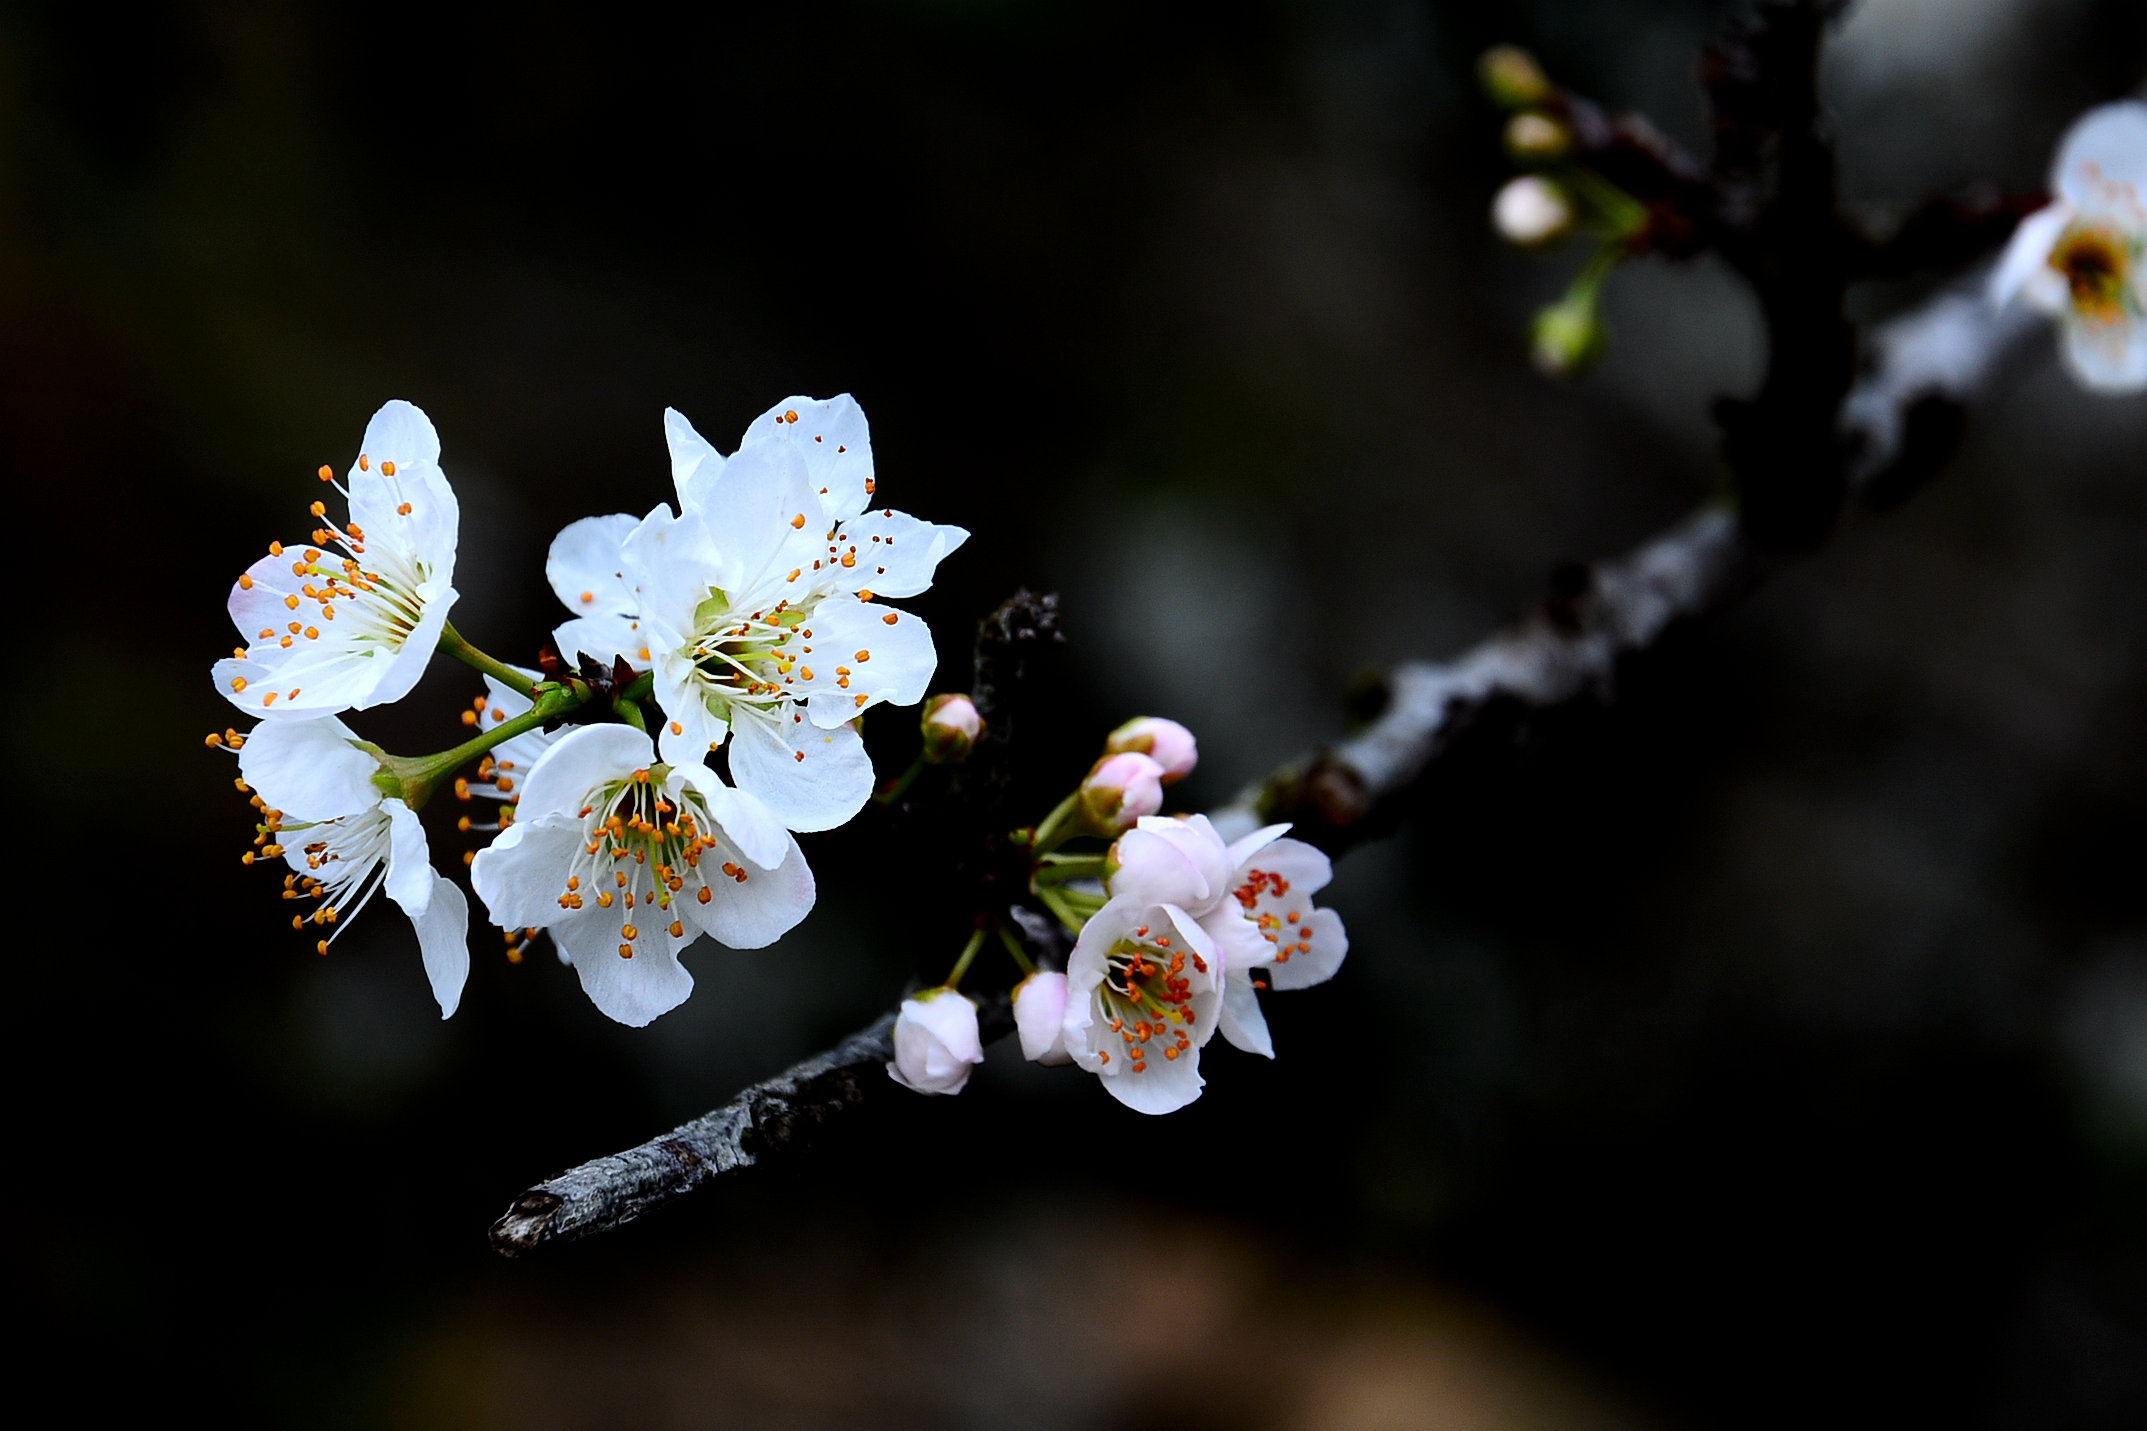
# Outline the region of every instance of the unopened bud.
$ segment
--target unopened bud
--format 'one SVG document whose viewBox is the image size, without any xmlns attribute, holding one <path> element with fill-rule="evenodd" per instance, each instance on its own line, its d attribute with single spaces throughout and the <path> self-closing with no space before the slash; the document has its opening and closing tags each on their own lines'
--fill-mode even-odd
<svg viewBox="0 0 2147 1431">
<path fill-rule="evenodd" d="M 944 693 L 932 697 L 925 705 L 921 719 L 924 760 L 934 764 L 959 763 L 966 760 L 985 724 L 970 697 L 957 693 Z"/>
<path fill-rule="evenodd" d="M 1147 755 L 1129 751 L 1105 756 L 1097 762 L 1079 788 L 1079 800 L 1094 832 L 1115 834 L 1132 828 L 1141 817 L 1155 814 L 1162 808 L 1164 767 Z"/>
<path fill-rule="evenodd" d="M 1531 111 L 1517 114 L 1510 119 L 1504 131 L 1505 147 L 1511 156 L 1524 162 L 1543 162 L 1563 157 L 1571 147 L 1572 137 L 1570 131 L 1563 125 L 1541 113 Z"/>
<path fill-rule="evenodd" d="M 1505 108 L 1518 109 L 1540 106 L 1554 97 L 1555 89 L 1532 54 L 1516 46 L 1500 45 L 1486 51 L 1478 61 L 1479 77 L 1491 101 Z"/>
<path fill-rule="evenodd" d="M 1573 376 L 1586 369 L 1600 356 L 1606 339 L 1597 308 L 1595 287 L 1581 284 L 1559 302 L 1537 312 L 1532 329 L 1532 359 L 1539 370 L 1551 376 Z"/>
<path fill-rule="evenodd" d="M 1074 1061 L 1067 1048 L 1063 1020 L 1068 997 L 1068 981 L 1065 973 L 1047 970 L 1030 974 L 1016 987 L 1013 997 L 1013 1009 L 1018 1037 L 1025 1059 L 1045 1065 L 1063 1065 Z"/>
<path fill-rule="evenodd" d="M 976 1005 L 955 990 L 943 987 L 923 992 L 902 1002 L 892 1035 L 894 1058 L 886 1066 L 891 1077 L 904 1086 L 925 1094 L 955 1094 L 965 1086 L 973 1066 L 983 1061 Z"/>
<path fill-rule="evenodd" d="M 1172 719 L 1143 716 L 1127 722 L 1112 732 L 1105 743 L 1106 754 L 1133 752 L 1149 756 L 1163 768 L 1162 784 L 1173 784 L 1190 774 L 1197 764 L 1197 743 L 1189 729 Z"/>
<path fill-rule="evenodd" d="M 1511 180 L 1501 188 L 1494 201 L 1493 216 L 1496 230 L 1509 242 L 1526 247 L 1547 245 L 1571 232 L 1575 216 L 1571 203 L 1557 185 L 1539 176 L 1523 175 Z"/>
</svg>

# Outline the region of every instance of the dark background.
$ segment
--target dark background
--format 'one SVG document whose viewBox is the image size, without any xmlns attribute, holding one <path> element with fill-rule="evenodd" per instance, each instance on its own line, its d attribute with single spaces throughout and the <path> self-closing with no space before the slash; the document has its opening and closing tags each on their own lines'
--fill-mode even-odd
<svg viewBox="0 0 2147 1431">
<path fill-rule="evenodd" d="M 484 931 L 462 1012 L 437 1021 L 407 924 L 383 906 L 323 961 L 289 933 L 269 877 L 239 867 L 249 813 L 200 735 L 233 717 L 209 686 L 227 581 L 272 537 L 302 535 L 317 464 L 345 465 L 373 408 L 406 396 L 435 418 L 464 511 L 456 623 L 482 646 L 526 658 L 556 615 L 540 575 L 545 541 L 565 521 L 667 497 L 659 410 L 677 404 L 721 447 L 779 396 L 854 391 L 870 416 L 885 501 L 977 532 L 923 600 L 956 684 L 971 623 L 1018 582 L 1065 593 L 1067 748 L 1030 754 L 1070 781 L 1104 728 L 1139 710 L 1184 718 L 1203 738 L 1196 807 L 1341 729 L 1344 694 L 1365 670 L 1460 649 L 1535 597 L 1554 562 L 1616 551 L 1703 500 L 1720 480 L 1706 402 L 1757 379 L 1755 310 L 1714 264 L 1634 266 L 1611 283 L 1609 359 L 1576 386 L 1528 370 L 1525 323 L 1578 262 L 1502 251 L 1485 218 L 1505 166 L 1469 66 L 1496 39 L 1532 43 L 1557 77 L 1702 143 L 1694 54 L 1736 7 L 1703 3 L 1153 5 L 891 0 L 650 20 L 623 6 L 10 6 L 0 12 L 0 454 L 13 507 L 17 911 L 5 1224 L 25 1361 L 87 1407 L 199 1405 L 227 1425 L 913 1427 L 2133 1426 L 2147 1418 L 2147 810 L 2146 402 L 2077 392 L 2044 340 L 2009 373 L 1942 481 L 1639 670 L 1614 709 L 1553 721 L 1441 778 L 1397 837 L 1349 858 L 1332 890 L 1355 951 L 1335 984 L 1271 1003 L 1279 1061 L 1211 1051 L 1207 1095 L 1165 1122 L 1127 1113 L 1080 1075 L 994 1055 L 960 1099 L 898 1100 L 775 1171 L 613 1235 L 510 1264 L 485 1249 L 484 1228 L 532 1180 L 662 1130 L 869 1018 L 957 939 L 854 870 L 856 844 L 811 842 L 822 903 L 776 951 L 696 953 L 697 996 L 642 1032 L 605 1022 L 547 954 L 511 968 Z M 2069 119 L 2147 74 L 2147 17 L 2133 0 L 1884 0 L 1860 7 L 1828 66 L 1849 195 L 1876 215 L 1980 177 L 2034 189 Z M 448 745 L 473 682 L 440 664 L 411 700 L 355 723 L 398 751 Z M 883 769 L 906 758 L 905 716 L 873 727 Z"/>
</svg>

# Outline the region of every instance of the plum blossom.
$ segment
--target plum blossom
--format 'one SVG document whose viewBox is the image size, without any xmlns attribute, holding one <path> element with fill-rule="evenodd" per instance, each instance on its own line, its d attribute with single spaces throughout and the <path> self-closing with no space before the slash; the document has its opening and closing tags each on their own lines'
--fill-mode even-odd
<svg viewBox="0 0 2147 1431">
<path fill-rule="evenodd" d="M 666 722 L 659 738 L 664 758 L 676 764 L 700 763 L 727 744 L 731 778 L 796 831 L 829 829 L 851 818 L 870 795 L 874 776 L 852 719 L 876 703 L 913 704 L 922 698 L 936 660 L 929 629 L 917 617 L 879 604 L 880 598 L 913 596 L 929 588 L 938 562 L 969 535 L 888 509 L 864 510 L 877 488 L 864 416 L 847 394 L 828 401 L 788 398 L 750 426 L 737 453 L 724 458 L 676 412 L 665 413 L 680 510 L 661 505 L 640 521 L 620 516 L 591 519 L 561 532 L 548 566 L 555 588 L 577 615 L 555 633 L 561 649 L 650 670 Z"/>
<path fill-rule="evenodd" d="M 959 763 L 967 758 L 985 724 L 972 699 L 965 694 L 944 693 L 930 698 L 920 719 L 924 760 L 936 764 Z"/>
<path fill-rule="evenodd" d="M 886 1066 L 890 1076 L 904 1086 L 923 1094 L 957 1094 L 967 1083 L 972 1067 L 984 1061 L 976 1005 L 954 989 L 942 987 L 925 991 L 902 1002 L 892 1034 L 894 1057 Z"/>
<path fill-rule="evenodd" d="M 216 688 L 240 708 L 265 718 L 304 717 L 362 709 L 398 700 L 416 684 L 436 647 L 457 594 L 452 585 L 460 522 L 457 500 L 438 464 L 440 440 L 423 410 L 400 400 L 387 403 L 372 418 L 342 490 L 348 501 L 348 521 L 338 528 L 317 500 L 310 510 L 320 523 L 308 544 L 271 543 L 268 553 L 239 577 L 228 598 L 229 614 L 246 644 L 212 668 Z M 326 465 L 318 473 L 325 483 L 334 479 Z"/>
<path fill-rule="evenodd" d="M 701 764 L 660 764 L 650 736 L 627 725 L 584 726 L 559 737 L 520 783 L 517 818 L 473 863 L 472 881 L 495 923 L 507 929 L 542 928 L 548 932 L 599 1010 L 619 1022 L 641 1027 L 685 1000 L 694 985 L 678 956 L 704 933 L 734 948 L 764 948 L 800 922 L 815 900 L 814 879 L 792 837 L 757 800 L 725 784 Z"/>
<path fill-rule="evenodd" d="M 1183 910 L 1209 935 L 1221 957 L 1226 983 L 1218 1027 L 1229 1042 L 1246 1051 L 1273 1057 L 1272 1042 L 1254 990 L 1266 987 L 1291 991 L 1331 979 L 1347 953 L 1347 936 L 1335 911 L 1315 907 L 1309 898 L 1332 879 L 1331 861 L 1315 847 L 1283 837 L 1287 825 L 1264 826 L 1227 846 L 1205 815 L 1184 819 L 1144 818 L 1113 846 L 1114 868 L 1106 885 L 1113 901 L 1158 902 Z"/>
<path fill-rule="evenodd" d="M 2018 299 L 2059 318 L 2067 362 L 2084 387 L 2113 394 L 2147 388 L 2147 103 L 2127 101 L 2094 108 L 2074 124 L 2061 145 L 2050 183 L 2057 200 L 2023 219 L 1992 277 L 1991 296 L 2000 305 Z"/>
<path fill-rule="evenodd" d="M 1068 961 L 1066 1006 L 1062 1022 L 1064 1046 L 1076 1064 L 1100 1077 L 1106 1090 L 1127 1106 L 1146 1113 L 1167 1113 L 1192 1102 L 1205 1084 L 1198 1070 L 1199 1052 L 1216 1030 L 1221 1000 L 1222 967 L 1213 940 L 1187 913 L 1169 905 L 1113 898 L 1084 925 Z"/>
<path fill-rule="evenodd" d="M 469 970 L 467 900 L 458 888 L 431 868 L 426 837 L 416 813 L 374 781 L 384 767 L 336 716 L 314 715 L 262 723 L 244 741 L 239 756 L 242 779 L 254 792 L 268 841 L 260 853 L 281 856 L 293 872 L 285 877 L 285 899 L 316 901 L 311 914 L 294 916 L 293 926 L 335 929 L 316 944 L 321 954 L 383 887 L 415 925 L 427 976 L 444 1018 L 455 1012 Z"/>
</svg>

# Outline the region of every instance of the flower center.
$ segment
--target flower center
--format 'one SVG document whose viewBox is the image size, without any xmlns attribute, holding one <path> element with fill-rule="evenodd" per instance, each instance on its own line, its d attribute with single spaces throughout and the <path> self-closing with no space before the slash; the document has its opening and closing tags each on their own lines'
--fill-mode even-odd
<svg viewBox="0 0 2147 1431">
<path fill-rule="evenodd" d="M 2131 256 L 2118 235 L 2106 225 L 2079 224 L 2067 229 L 2053 249 L 2048 262 L 2066 278 L 2074 308 L 2084 317 L 2097 322 L 2110 322 L 2120 317 L 2131 269 Z"/>
<path fill-rule="evenodd" d="M 292 930 L 301 932 L 309 925 L 324 929 L 355 916 L 383 885 L 392 839 L 392 825 L 385 809 L 378 806 L 355 815 L 313 824 L 286 824 L 282 811 L 268 807 L 260 795 L 250 794 L 250 802 L 260 815 L 253 848 L 242 856 L 243 863 L 252 864 L 258 859 L 283 858 L 289 864 L 289 837 L 308 836 L 299 849 L 306 871 L 291 871 L 284 876 L 282 899 L 315 901 L 314 909 L 292 917 Z M 340 930 L 316 941 L 316 951 L 324 955 Z"/>
<path fill-rule="evenodd" d="M 766 710 L 784 699 L 786 690 L 801 677 L 811 680 L 810 665 L 800 666 L 810 651 L 809 611 L 783 600 L 770 609 L 743 614 L 733 611 L 723 590 L 713 588 L 695 612 L 696 636 L 684 652 L 693 662 L 695 681 L 710 712 L 728 720 L 735 709 Z M 790 648 L 793 635 L 801 638 L 799 651 Z"/>
<path fill-rule="evenodd" d="M 708 811 L 696 801 L 682 810 L 663 791 L 663 767 L 636 770 L 631 776 L 596 788 L 582 808 L 583 846 L 556 901 L 563 910 L 582 910 L 592 898 L 600 909 L 617 909 L 622 919 L 619 956 L 630 959 L 642 931 L 632 915 L 638 910 L 643 921 L 662 925 L 674 940 L 686 937 L 683 921 L 676 916 L 673 903 L 693 885 L 692 898 L 706 905 L 715 895 L 701 864 L 704 855 L 719 846 Z M 746 882 L 750 873 L 736 861 L 724 860 L 720 872 L 736 884 Z"/>
<path fill-rule="evenodd" d="M 1143 925 L 1132 938 L 1119 940 L 1106 955 L 1106 976 L 1096 995 L 1110 1031 L 1119 1035 L 1132 1073 L 1146 1072 L 1152 1052 L 1159 1051 L 1164 1060 L 1176 1060 L 1192 1048 L 1191 1027 L 1195 1021 L 1191 983 L 1183 974 L 1189 958 L 1198 972 L 1206 973 L 1207 965 L 1201 956 L 1174 949 L 1169 936 L 1149 936 L 1149 926 Z M 1101 1058 L 1108 1064 L 1111 1055 L 1106 1051 Z"/>
</svg>

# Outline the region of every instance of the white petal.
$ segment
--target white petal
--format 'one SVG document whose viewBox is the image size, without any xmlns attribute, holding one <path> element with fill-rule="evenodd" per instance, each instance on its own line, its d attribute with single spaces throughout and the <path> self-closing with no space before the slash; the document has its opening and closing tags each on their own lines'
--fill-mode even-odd
<svg viewBox="0 0 2147 1431">
<path fill-rule="evenodd" d="M 1200 826 L 1161 817 L 1144 817 L 1112 847 L 1118 866 L 1109 879 L 1110 896 L 1148 903 L 1168 903 L 1202 914 L 1226 894 L 1230 871 L 1225 846 L 1203 819 Z"/>
<path fill-rule="evenodd" d="M 1244 868 L 1254 855 L 1287 833 L 1291 826 L 1288 822 L 1261 827 L 1230 843 L 1228 849 L 1229 864 L 1233 871 Z"/>
<path fill-rule="evenodd" d="M 794 446 L 804 459 L 812 487 L 829 519 L 845 517 L 863 510 L 875 487 L 868 423 L 852 396 L 845 394 L 824 401 L 797 396 L 784 399 L 754 421 L 742 437 L 742 450 L 778 443 Z"/>
<path fill-rule="evenodd" d="M 1326 886 L 1333 876 L 1330 857 L 1315 847 L 1297 840 L 1284 838 L 1273 841 L 1238 869 L 1237 880 L 1246 880 L 1256 871 L 1280 877 L 1287 886 L 1286 892 L 1262 894 L 1262 908 L 1269 899 L 1290 901 L 1278 907 L 1285 908 L 1309 905 L 1310 896 Z"/>
<path fill-rule="evenodd" d="M 2082 385 L 2093 391 L 2109 394 L 2125 394 L 2147 388 L 2147 322 L 2127 315 L 2105 322 L 2094 322 L 2075 315 L 2064 325 L 2063 347 L 2069 366 Z"/>
<path fill-rule="evenodd" d="M 1234 1046 L 1245 1051 L 1272 1059 L 1274 1052 L 1268 1027 L 1256 996 L 1250 975 L 1233 972 L 1226 984 L 1219 1024 L 1220 1033 Z"/>
<path fill-rule="evenodd" d="M 585 655 L 607 668 L 621 656 L 638 668 L 645 668 L 652 659 L 639 654 L 647 648 L 648 637 L 630 616 L 619 614 L 570 619 L 553 630 L 553 645 L 570 664 Z"/>
<path fill-rule="evenodd" d="M 410 913 L 419 939 L 425 972 L 444 1019 L 456 1012 L 470 966 L 468 943 L 468 903 L 458 886 L 444 877 L 433 874 L 433 885 L 422 912 Z"/>
<path fill-rule="evenodd" d="M 400 649 L 391 656 L 376 656 L 371 659 L 377 663 L 377 677 L 367 695 L 353 704 L 352 709 L 365 709 L 394 702 L 410 692 L 425 673 L 458 595 L 451 587 L 428 592 L 417 624 Z M 310 687 L 305 690 L 304 703 L 310 704 L 316 692 Z"/>
<path fill-rule="evenodd" d="M 371 780 L 382 769 L 375 757 L 357 746 L 355 734 L 333 715 L 263 723 L 250 733 L 239 754 L 240 774 L 268 806 L 297 821 L 318 822 L 351 815 L 380 804 L 384 794 Z"/>
<path fill-rule="evenodd" d="M 823 831 L 841 825 L 858 812 L 873 791 L 873 770 L 859 734 L 846 724 L 823 730 L 793 713 L 779 713 L 775 720 L 749 720 L 737 725 L 730 747 L 731 774 L 738 788 L 755 796 L 791 830 Z"/>
<path fill-rule="evenodd" d="M 429 863 L 429 848 L 422 824 L 416 813 L 400 800 L 388 800 L 383 805 L 390 819 L 391 843 L 385 879 L 385 892 L 414 919 L 424 912 L 432 895 L 436 876 Z"/>
<path fill-rule="evenodd" d="M 2062 143 L 2052 177 L 2052 187 L 2070 202 L 2081 207 L 2118 208 L 2139 212 L 2147 205 L 2147 102 L 2123 101 L 2091 109 L 2070 129 Z"/>
<path fill-rule="evenodd" d="M 439 467 L 440 443 L 429 417 L 412 404 L 398 400 L 384 405 L 370 420 L 360 446 L 363 465 L 354 462 L 347 475 L 351 521 L 360 525 L 367 547 L 390 546 L 399 551 L 421 554 L 437 575 L 452 580 L 459 522 L 459 503 Z M 391 477 L 384 468 L 391 462 L 396 470 Z"/>
<path fill-rule="evenodd" d="M 1317 909 L 1302 917 L 1297 925 L 1289 927 L 1295 934 L 1289 957 L 1269 965 L 1263 975 L 1271 987 L 1278 990 L 1293 990 L 1312 986 L 1330 979 L 1340 966 L 1348 949 L 1348 939 L 1339 915 L 1332 909 Z"/>
<path fill-rule="evenodd" d="M 522 818 L 537 818 L 556 813 L 577 818 L 590 792 L 605 783 L 629 777 L 634 771 L 655 764 L 656 753 L 648 735 L 623 724 L 608 723 L 581 727 L 563 734 L 530 771 L 522 784 L 519 812 Z"/>
<path fill-rule="evenodd" d="M 563 604 L 578 616 L 632 613 L 638 603 L 624 581 L 622 548 L 626 539 L 640 523 L 640 518 L 625 513 L 579 519 L 561 530 L 550 545 L 545 566 L 547 580 Z"/>
<path fill-rule="evenodd" d="M 690 788 L 707 806 L 721 834 L 743 855 L 747 863 L 762 869 L 777 869 L 796 846 L 783 825 L 759 799 L 731 787 L 702 765 L 682 765 L 673 770 L 672 786 Z"/>
<path fill-rule="evenodd" d="M 1064 1065 L 1073 1062 L 1065 1044 L 1064 1019 L 1068 998 L 1068 982 L 1065 973 L 1043 970 L 1030 975 L 1017 986 L 1013 998 L 1013 1009 L 1020 1045 L 1027 1060 L 1047 1065 Z"/>
<path fill-rule="evenodd" d="M 750 609 L 764 593 L 772 600 L 790 570 L 811 569 L 814 560 L 825 558 L 828 520 L 814 491 L 802 456 L 788 444 L 771 444 L 739 452 L 727 462 L 721 476 L 694 510 L 705 524 L 723 560 L 711 583 L 725 590 L 739 606 Z"/>
<path fill-rule="evenodd" d="M 1198 1051 L 1196 1047 L 1176 1060 L 1157 1058 L 1149 1060 L 1141 1073 L 1133 1073 L 1129 1066 L 1102 1078 L 1103 1087 L 1122 1103 L 1136 1111 L 1152 1114 L 1169 1113 L 1194 1102 L 1205 1084 L 1198 1070 Z"/>
<path fill-rule="evenodd" d="M 856 553 L 856 565 L 848 570 L 857 577 L 851 589 L 867 589 L 887 598 L 917 595 L 931 586 L 938 563 L 965 542 L 970 533 L 959 526 L 937 525 L 893 510 L 877 509 L 847 521 L 842 525 L 840 546 Z"/>
<path fill-rule="evenodd" d="M 927 624 L 912 614 L 838 595 L 821 601 L 804 624 L 813 634 L 809 643 L 795 637 L 791 644 L 800 646 L 796 685 L 788 690 L 796 698 L 810 698 L 808 713 L 816 725 L 838 727 L 869 706 L 884 701 L 903 706 L 921 700 L 937 666 L 937 656 Z M 804 643 L 814 647 L 811 656 L 802 652 Z"/>
<path fill-rule="evenodd" d="M 563 918 L 559 902 L 573 861 L 584 849 L 580 821 L 562 813 L 516 821 L 478 854 L 471 868 L 471 883 L 487 909 L 491 922 L 504 929 L 549 927 Z"/>
<path fill-rule="evenodd" d="M 665 436 L 670 455 L 674 484 L 682 509 L 699 504 L 720 475 L 725 459 L 692 426 L 684 416 L 674 409 L 666 408 L 664 414 Z"/>
<path fill-rule="evenodd" d="M 696 926 L 730 948 L 751 949 L 767 947 L 797 925 L 809 912 L 816 898 L 815 880 L 802 852 L 786 835 L 786 849 L 777 868 L 759 868 L 734 851 L 719 849 L 704 853 L 702 868 L 710 880 L 711 898 L 705 905 L 691 898 L 680 905 Z M 744 867 L 747 878 L 741 882 L 721 874 L 718 867 L 728 852 Z"/>
<path fill-rule="evenodd" d="M 571 947 L 561 940 L 584 991 L 602 1013 L 623 1024 L 639 1028 L 683 1002 L 691 993 L 694 982 L 675 953 L 663 943 L 644 939 L 631 959 L 619 957 L 615 947 L 599 947 L 586 937 Z M 562 930 L 590 929 L 589 920 L 553 928 L 554 939 L 559 939 Z"/>
<path fill-rule="evenodd" d="M 2074 213 L 2066 204 L 2053 204 L 2027 216 L 2017 227 L 1992 275 L 1989 291 L 1992 302 L 2003 306 L 2020 296 L 2040 311 L 2058 312 L 2068 304 L 2064 281 L 2047 263 L 2057 241 Z"/>
</svg>

